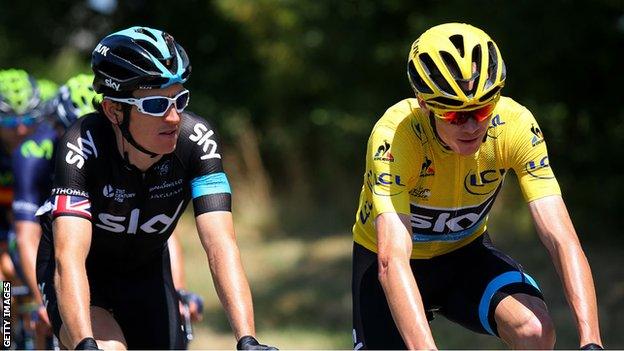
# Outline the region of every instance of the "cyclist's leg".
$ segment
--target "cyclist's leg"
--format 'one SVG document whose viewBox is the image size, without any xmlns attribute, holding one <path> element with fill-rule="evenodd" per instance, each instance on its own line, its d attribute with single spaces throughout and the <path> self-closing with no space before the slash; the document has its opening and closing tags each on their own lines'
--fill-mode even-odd
<svg viewBox="0 0 624 351">
<path fill-rule="evenodd" d="M 173 283 L 168 252 L 165 250 L 162 257 L 150 264 L 146 264 L 140 271 L 120 279 L 121 285 L 117 288 L 124 292 L 124 296 L 119 298 L 115 303 L 115 317 L 122 329 L 129 349 L 183 349 L 186 345 L 186 337 L 182 330 L 182 324 L 179 307 L 179 299 Z"/>
<path fill-rule="evenodd" d="M 91 306 L 90 310 L 91 324 L 94 336 L 99 348 L 105 350 L 126 350 L 127 348 L 125 339 L 120 327 L 111 313 L 103 308 L 95 306 Z M 69 344 L 69 335 L 63 324 L 60 329 L 60 343 L 68 348 L 72 348 L 74 346 Z"/>
<path fill-rule="evenodd" d="M 510 257 L 494 247 L 491 243 L 488 235 L 484 234 L 482 238 L 477 239 L 454 257 L 458 262 L 457 267 L 462 269 L 462 273 L 440 313 L 467 328 L 479 333 L 501 336 L 504 341 L 511 345 L 523 345 L 516 339 L 530 335 L 534 335 L 524 341 L 531 342 L 523 348 L 551 348 L 554 344 L 554 330 L 541 293 L 534 280 L 524 272 L 522 266 Z M 516 318 L 510 313 L 517 313 Z M 503 325 L 498 325 L 499 320 Z"/>
<path fill-rule="evenodd" d="M 521 293 L 517 293 L 503 298 L 496 308 L 495 313 L 495 318 L 499 335 L 512 349 L 553 349 L 555 342 L 555 336 L 553 322 L 549 315 L 545 302 L 541 299 L 537 297 Z"/>
<path fill-rule="evenodd" d="M 39 244 L 37 259 L 37 276 L 38 286 L 40 290 L 54 334 L 58 339 L 62 347 L 71 348 L 75 346 L 69 343 L 69 336 L 61 318 L 54 283 L 54 275 L 55 269 L 53 243 L 45 234 Z M 110 285 L 108 282 L 101 282 L 93 277 L 89 277 L 90 291 L 90 314 L 93 333 L 99 347 L 105 349 L 126 349 L 124 337 L 118 324 L 108 310 L 111 304 L 101 291 L 107 291 L 106 287 Z"/>
</svg>

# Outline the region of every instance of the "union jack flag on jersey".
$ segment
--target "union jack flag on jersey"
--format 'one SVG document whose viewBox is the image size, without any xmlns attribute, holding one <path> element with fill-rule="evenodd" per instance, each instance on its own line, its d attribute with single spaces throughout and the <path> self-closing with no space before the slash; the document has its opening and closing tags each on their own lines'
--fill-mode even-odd
<svg viewBox="0 0 624 351">
<path fill-rule="evenodd" d="M 67 195 L 57 195 L 52 197 L 51 201 L 53 218 L 56 218 L 60 216 L 76 216 L 91 220 L 92 216 L 90 210 L 91 204 L 89 199 L 81 196 Z"/>
</svg>

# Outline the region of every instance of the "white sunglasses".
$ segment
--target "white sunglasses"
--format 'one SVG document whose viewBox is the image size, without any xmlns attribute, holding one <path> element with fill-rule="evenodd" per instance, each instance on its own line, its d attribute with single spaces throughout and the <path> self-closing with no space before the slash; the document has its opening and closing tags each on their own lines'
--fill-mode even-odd
<svg viewBox="0 0 624 351">
<path fill-rule="evenodd" d="M 159 117 L 163 117 L 172 105 L 174 105 L 177 112 L 182 112 L 188 105 L 190 98 L 190 92 L 187 90 L 183 90 L 172 98 L 164 96 L 149 96 L 141 98 L 120 98 L 106 97 L 104 98 L 112 101 L 125 103 L 136 106 L 139 112 L 153 116 Z"/>
</svg>

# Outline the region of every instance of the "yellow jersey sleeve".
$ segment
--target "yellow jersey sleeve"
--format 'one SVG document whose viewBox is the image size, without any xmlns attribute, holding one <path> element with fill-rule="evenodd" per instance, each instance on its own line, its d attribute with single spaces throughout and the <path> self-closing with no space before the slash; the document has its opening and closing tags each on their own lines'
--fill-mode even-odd
<svg viewBox="0 0 624 351">
<path fill-rule="evenodd" d="M 369 189 L 373 207 L 373 218 L 382 213 L 390 212 L 410 215 L 410 196 L 409 192 L 417 180 L 422 157 L 417 149 L 417 144 L 409 140 L 409 135 L 400 131 L 381 124 L 374 129 L 369 140 L 367 151 L 367 170 L 365 184 Z"/>
<path fill-rule="evenodd" d="M 517 125 L 511 134 L 512 140 L 510 141 L 511 165 L 517 175 L 524 198 L 528 202 L 547 196 L 561 194 L 559 186 L 549 162 L 546 144 L 540 128 L 534 117 L 528 109 L 522 108 L 516 121 Z"/>
</svg>

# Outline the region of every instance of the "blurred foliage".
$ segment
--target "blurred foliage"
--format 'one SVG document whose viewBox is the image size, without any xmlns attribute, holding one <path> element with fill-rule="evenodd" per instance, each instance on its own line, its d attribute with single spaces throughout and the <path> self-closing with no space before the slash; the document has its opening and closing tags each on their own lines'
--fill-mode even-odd
<svg viewBox="0 0 624 351">
<path fill-rule="evenodd" d="M 618 104 L 624 48 L 624 2 L 620 0 L 491 1 L 429 0 L 224 0 L 206 1 L 120 0 L 111 14 L 95 12 L 86 1 L 56 0 L 0 1 L 0 67 L 21 67 L 40 77 L 62 83 L 73 74 L 89 70 L 90 52 L 102 36 L 132 25 L 151 26 L 168 31 L 186 48 L 194 69 L 187 86 L 192 90 L 191 110 L 215 122 L 226 145 L 225 165 L 234 186 L 236 216 L 245 258 L 263 255 L 247 265 L 257 304 L 260 329 L 293 330 L 292 345 L 303 347 L 296 327 L 314 333 L 317 327 L 324 331 L 311 339 L 341 340 L 338 344 L 313 344 L 317 347 L 350 347 L 344 333 L 350 329 L 348 253 L 328 259 L 315 256 L 333 246 L 347 250 L 351 243 L 347 233 L 341 245 L 331 234 L 348 231 L 353 221 L 363 173 L 366 140 L 375 121 L 395 102 L 413 95 L 406 78 L 405 65 L 408 50 L 415 37 L 431 26 L 450 21 L 468 22 L 487 31 L 499 45 L 507 65 L 508 77 L 504 94 L 529 107 L 540 123 L 549 145 L 550 157 L 581 239 L 613 246 L 594 249 L 592 260 L 601 306 L 603 323 L 606 341 L 621 345 L 622 303 L 621 252 L 615 242 L 624 243 L 618 229 L 622 224 L 620 197 L 624 196 L 623 172 L 618 161 L 624 159 L 624 105 Z M 535 254 L 536 239 L 515 181 L 506 184 L 517 189 L 500 197 L 493 212 L 492 233 L 514 238 L 501 246 L 514 250 L 545 286 L 555 318 L 567 325 L 560 333 L 561 347 L 576 348 L 573 324 L 553 271 L 543 252 Z M 495 338 L 479 339 L 443 325 L 434 329 L 442 348 L 501 347 Z M 192 288 L 205 289 L 207 271 L 193 273 L 204 259 L 196 240 L 187 243 Z M 260 224 L 268 242 L 256 245 L 252 227 Z M 225 317 L 205 323 L 220 332 L 228 330 Z M 209 311 L 220 310 L 215 297 Z"/>
<path fill-rule="evenodd" d="M 621 223 L 619 199 L 624 193 L 618 161 L 624 158 L 624 108 L 617 101 L 620 68 L 624 58 L 624 4 L 621 0 L 571 1 L 449 1 L 365 0 L 353 1 L 305 0 L 243 0 L 189 1 L 120 0 L 111 15 L 94 11 L 86 1 L 59 0 L 52 3 L 42 0 L 10 3 L 4 0 L 0 17 L 0 67 L 20 66 L 39 76 L 62 82 L 76 72 L 88 70 L 90 52 L 100 38 L 111 32 L 131 25 L 148 25 L 169 31 L 187 49 L 193 65 L 193 75 L 188 84 L 193 93 L 192 110 L 216 122 L 227 145 L 232 146 L 233 159 L 249 162 L 236 147 L 242 128 L 252 128 L 251 140 L 256 141 L 260 159 L 239 182 L 253 182 L 255 171 L 262 170 L 269 180 L 271 199 L 261 206 L 275 208 L 273 228 L 319 233 L 350 227 L 361 183 L 366 141 L 372 125 L 388 106 L 412 94 L 405 76 L 405 60 L 410 43 L 425 29 L 441 22 L 458 21 L 470 23 L 485 29 L 498 43 L 508 66 L 508 79 L 504 93 L 530 108 L 540 123 L 547 139 L 553 165 L 580 233 L 592 239 L 622 239 L 614 229 Z"/>
</svg>

